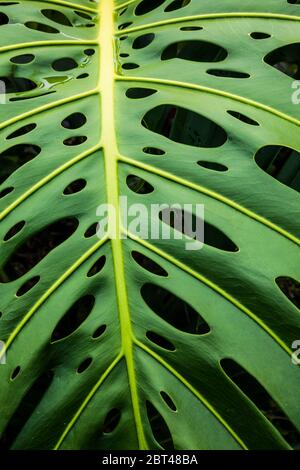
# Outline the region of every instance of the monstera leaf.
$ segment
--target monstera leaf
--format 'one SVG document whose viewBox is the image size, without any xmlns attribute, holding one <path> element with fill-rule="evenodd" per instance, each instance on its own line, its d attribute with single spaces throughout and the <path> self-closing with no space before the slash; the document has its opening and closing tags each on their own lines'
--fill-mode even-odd
<svg viewBox="0 0 300 470">
<path fill-rule="evenodd" d="M 1 206 L 0 339 L 6 343 L 0 367 L 0 424 L 2 449 L 290 449 L 300 445 L 300 370 L 291 358 L 294 343 L 300 339 L 299 283 L 299 194 L 300 186 L 299 79 L 300 75 L 299 2 L 290 0 L 139 0 L 127 1 L 57 0 L 41 1 L 20 0 L 0 3 L 1 156 Z M 193 214 L 193 224 L 200 220 L 194 208 L 204 204 L 204 245 L 183 230 L 180 238 L 173 221 L 151 211 L 154 205 L 176 206 L 182 217 Z M 146 237 L 118 217 L 124 200 L 150 227 L 169 228 L 171 237 Z M 99 239 L 99 207 L 109 207 L 107 229 Z M 187 242 L 199 244 L 192 249 L 187 249 Z"/>
</svg>

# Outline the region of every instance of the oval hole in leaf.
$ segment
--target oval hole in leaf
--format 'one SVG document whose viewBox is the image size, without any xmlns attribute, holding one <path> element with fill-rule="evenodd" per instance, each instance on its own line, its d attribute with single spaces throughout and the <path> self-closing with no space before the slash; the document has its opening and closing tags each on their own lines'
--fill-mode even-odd
<svg viewBox="0 0 300 470">
<path fill-rule="evenodd" d="M 87 274 L 87 277 L 92 277 L 99 273 L 103 268 L 106 262 L 106 256 L 104 255 L 102 255 L 93 265 L 90 269 Z"/>
<path fill-rule="evenodd" d="M 81 178 L 81 179 L 76 180 L 71 183 L 64 189 L 63 194 L 66 195 L 71 195 L 77 193 L 81 191 L 85 188 L 87 184 L 86 180 L 85 180 Z"/>
<path fill-rule="evenodd" d="M 98 338 L 106 331 L 107 327 L 106 325 L 102 325 L 96 329 L 92 336 L 93 339 L 97 339 Z"/>
<path fill-rule="evenodd" d="M 92 364 L 93 360 L 92 358 L 87 358 L 81 363 L 77 369 L 77 373 L 80 374 L 87 370 L 90 366 Z"/>
<path fill-rule="evenodd" d="M 84 321 L 85 321 L 92 311 L 95 303 L 95 299 L 93 295 L 85 295 L 77 300 L 67 311 L 59 321 L 53 331 L 51 337 L 51 343 L 53 343 L 69 336 L 79 328 Z"/>
<path fill-rule="evenodd" d="M 175 142 L 196 147 L 209 148 L 216 148 L 222 146 L 227 140 L 227 134 L 223 128 L 208 118 L 196 112 L 180 107 L 169 104 L 157 106 L 146 113 L 142 121 L 142 125 L 147 129 L 163 136 Z"/>
<path fill-rule="evenodd" d="M 24 221 L 20 221 L 11 228 L 6 234 L 3 239 L 5 241 L 7 241 L 14 237 L 16 234 L 20 232 L 25 225 L 27 223 Z"/>
<path fill-rule="evenodd" d="M 23 54 L 21 55 L 15 56 L 10 59 L 10 61 L 16 64 L 27 64 L 33 61 L 35 57 L 33 54 Z"/>
<path fill-rule="evenodd" d="M 5 138 L 8 140 L 24 135 L 30 132 L 36 128 L 38 126 L 34 123 L 30 123 L 32 124 L 28 124 L 20 128 L 13 132 L 8 136 Z"/>
<path fill-rule="evenodd" d="M 10 377 L 10 378 L 12 381 L 15 380 L 21 371 L 21 367 L 19 366 L 17 366 L 13 371 Z"/>
<path fill-rule="evenodd" d="M 133 46 L 132 44 L 133 49 L 141 49 L 146 47 L 150 45 L 153 41 L 155 37 L 155 34 L 153 33 L 148 33 L 137 37 L 133 42 Z"/>
<path fill-rule="evenodd" d="M 139 65 L 135 63 L 126 63 L 122 65 L 122 68 L 126 70 L 130 70 L 134 69 L 139 68 Z"/>
<path fill-rule="evenodd" d="M 67 57 L 63 58 L 61 58 L 56 60 L 52 62 L 52 68 L 57 71 L 66 71 L 74 69 L 78 67 L 78 65 L 76 61 L 73 58 Z"/>
<path fill-rule="evenodd" d="M 37 84 L 31 80 L 27 78 L 23 77 L 3 77 L 3 75 L 0 79 L 5 85 L 5 90 L 4 90 L 6 94 L 11 93 L 16 93 L 30 91 L 36 88 L 37 88 Z"/>
<path fill-rule="evenodd" d="M 176 348 L 170 341 L 158 334 L 152 331 L 147 331 L 146 334 L 146 336 L 151 342 L 164 349 L 172 352 L 176 350 Z"/>
<path fill-rule="evenodd" d="M 177 58 L 190 61 L 201 62 L 219 62 L 224 60 L 228 55 L 227 51 L 222 47 L 218 45 L 205 41 L 199 40 L 188 40 L 186 41 L 180 41 L 172 44 L 166 47 L 162 53 L 161 60 L 168 60 L 172 59 Z"/>
<path fill-rule="evenodd" d="M 203 27 L 195 26 L 190 26 L 186 27 L 181 27 L 180 30 L 183 31 L 196 31 L 203 30 Z"/>
<path fill-rule="evenodd" d="M 0 13 L 0 26 L 5 25 L 9 23 L 9 19 L 7 15 L 5 13 L 1 12 Z"/>
<path fill-rule="evenodd" d="M 158 92 L 156 90 L 145 88 L 129 88 L 126 92 L 126 96 L 131 99 L 139 99 L 148 97 Z"/>
<path fill-rule="evenodd" d="M 118 29 L 121 30 L 125 29 L 132 25 L 134 23 L 132 22 L 126 22 L 118 26 Z"/>
<path fill-rule="evenodd" d="M 235 71 L 229 70 L 214 69 L 210 69 L 206 71 L 207 74 L 219 77 L 228 78 L 239 78 L 243 79 L 250 78 L 250 74 L 242 72 Z"/>
<path fill-rule="evenodd" d="M 88 48 L 90 49 L 85 49 L 84 52 L 85 55 L 90 56 L 94 55 L 95 53 L 95 49 Z"/>
<path fill-rule="evenodd" d="M 257 165 L 266 173 L 283 184 L 299 192 L 300 192 L 300 153 L 293 149 L 288 147 L 274 145 L 270 145 L 260 148 L 254 157 Z"/>
<path fill-rule="evenodd" d="M 83 79 L 89 77 L 89 74 L 87 73 L 82 73 L 84 74 L 79 74 L 81 75 L 77 76 L 77 79 Z"/>
<path fill-rule="evenodd" d="M 86 136 L 74 136 L 69 138 L 68 138 L 63 141 L 64 145 L 69 146 L 75 146 L 80 145 L 88 140 Z"/>
<path fill-rule="evenodd" d="M 142 0 L 138 5 L 135 10 L 135 15 L 139 16 L 150 12 L 162 5 L 165 1 L 166 0 Z"/>
<path fill-rule="evenodd" d="M 39 282 L 40 278 L 40 276 L 35 276 L 24 283 L 18 290 L 16 294 L 17 297 L 20 297 L 24 295 L 29 291 Z"/>
<path fill-rule="evenodd" d="M 258 40 L 261 40 L 266 39 L 271 37 L 271 35 L 267 33 L 259 32 L 253 32 L 250 34 L 251 38 Z"/>
<path fill-rule="evenodd" d="M 105 419 L 103 425 L 102 432 L 105 434 L 109 434 L 113 432 L 115 430 L 119 423 L 121 418 L 121 413 L 119 409 L 113 408 L 115 409 L 110 410 Z"/>
<path fill-rule="evenodd" d="M 174 11 L 179 9 L 185 7 L 190 4 L 191 0 L 173 0 L 165 9 L 164 11 L 167 12 Z"/>
<path fill-rule="evenodd" d="M 156 275 L 164 277 L 167 277 L 168 275 L 167 271 L 154 261 L 149 258 L 143 254 L 139 252 L 135 251 L 132 251 L 131 255 L 137 264 L 138 264 L 144 269 Z"/>
<path fill-rule="evenodd" d="M 70 237 L 76 230 L 79 224 L 78 220 L 75 218 L 64 218 L 44 228 L 38 232 L 30 236 L 23 244 L 19 245 L 2 268 L 3 274 L 0 274 L 0 282 L 5 283 L 18 279 L 29 271 L 54 249 L 60 245 Z"/>
<path fill-rule="evenodd" d="M 93 223 L 85 232 L 84 235 L 85 238 L 89 238 L 96 235 L 98 226 L 98 222 Z"/>
<path fill-rule="evenodd" d="M 163 391 L 161 391 L 160 394 L 163 400 L 172 411 L 176 412 L 177 410 L 177 408 L 171 397 L 165 392 Z"/>
<path fill-rule="evenodd" d="M 41 10 L 41 12 L 46 18 L 59 24 L 67 26 L 72 26 L 72 24 L 65 14 L 64 14 L 60 11 L 52 9 L 45 9 Z"/>
<path fill-rule="evenodd" d="M 226 166 L 219 163 L 206 161 L 198 161 L 197 164 L 202 167 L 213 171 L 224 172 L 228 171 L 228 169 Z"/>
<path fill-rule="evenodd" d="M 83 126 L 87 121 L 86 117 L 83 113 L 75 112 L 65 118 L 61 123 L 62 127 L 66 128 L 67 129 L 77 129 Z"/>
<path fill-rule="evenodd" d="M 236 244 L 222 231 L 213 225 L 209 224 L 206 220 L 204 221 L 190 212 L 175 208 L 169 209 L 170 208 L 161 210 L 159 216 L 160 220 L 171 227 L 175 230 L 191 238 L 205 243 L 205 244 L 224 251 L 232 252 L 236 252 L 239 250 Z M 204 229 L 204 235 L 203 232 L 203 227 Z"/>
<path fill-rule="evenodd" d="M 186 302 L 166 289 L 157 285 L 151 283 L 147 283 L 142 286 L 141 291 L 142 298 L 151 310 L 161 318 L 177 329 L 186 333 L 201 335 L 206 334 L 210 331 L 210 327 L 200 314 L 191 306 Z"/>
<path fill-rule="evenodd" d="M 225 373 L 237 386 L 254 404 L 260 411 L 281 434 L 286 441 L 292 446 L 299 442 L 300 434 L 285 413 L 275 401 L 268 392 L 258 380 L 235 361 L 233 359 L 225 358 L 220 361 L 222 368 Z"/>
<path fill-rule="evenodd" d="M 22 166 L 28 162 L 36 157 L 41 152 L 41 148 L 39 146 L 31 144 L 18 144 L 7 149 L 0 154 L 0 160 L 1 164 L 0 171 L 0 183 L 2 183 L 10 176 Z"/>
<path fill-rule="evenodd" d="M 164 155 L 167 153 L 163 150 L 155 147 L 145 147 L 144 149 L 143 147 L 143 152 L 147 154 L 154 155 Z"/>
<path fill-rule="evenodd" d="M 82 18 L 91 20 L 93 19 L 92 16 L 85 12 L 81 11 L 75 11 L 75 14 Z"/>
<path fill-rule="evenodd" d="M 0 199 L 11 193 L 14 189 L 13 187 L 9 187 L 7 188 L 6 188 L 0 192 Z"/>
<path fill-rule="evenodd" d="M 295 305 L 300 309 L 300 283 L 294 279 L 290 277 L 284 276 L 279 276 L 281 277 L 276 278 L 276 283 L 285 296 Z"/>
<path fill-rule="evenodd" d="M 25 25 L 27 28 L 42 32 L 53 34 L 58 34 L 60 31 L 55 28 L 51 27 L 48 25 L 41 23 L 33 21 L 29 21 L 25 23 Z"/>
<path fill-rule="evenodd" d="M 166 450 L 174 450 L 174 445 L 171 433 L 164 419 L 153 405 L 148 401 L 146 401 L 146 407 L 147 415 L 152 432 L 155 439 L 162 448 Z"/>
<path fill-rule="evenodd" d="M 47 371 L 37 378 L 26 392 L 9 421 L 0 439 L 0 448 L 5 449 L 10 449 L 22 429 L 31 416 L 36 410 L 39 404 L 42 400 L 50 387 L 53 380 L 54 374 L 52 371 Z"/>
<path fill-rule="evenodd" d="M 135 175 L 129 175 L 126 180 L 126 183 L 129 189 L 137 194 L 149 194 L 153 192 L 154 191 L 154 187 L 153 186 L 143 179 Z"/>
<path fill-rule="evenodd" d="M 254 126 L 259 126 L 260 124 L 256 121 L 239 112 L 228 110 L 227 113 L 233 117 L 247 124 Z"/>
<path fill-rule="evenodd" d="M 283 46 L 274 50 L 265 56 L 264 61 L 279 71 L 295 79 L 300 79 L 300 43 L 294 43 L 287 45 Z"/>
</svg>

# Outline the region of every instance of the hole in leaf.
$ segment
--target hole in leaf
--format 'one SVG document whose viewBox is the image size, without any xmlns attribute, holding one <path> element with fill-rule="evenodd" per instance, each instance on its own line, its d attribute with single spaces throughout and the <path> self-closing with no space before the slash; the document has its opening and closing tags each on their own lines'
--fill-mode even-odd
<svg viewBox="0 0 300 470">
<path fill-rule="evenodd" d="M 88 369 L 88 367 L 92 364 L 93 360 L 92 358 L 88 358 L 84 360 L 79 366 L 77 370 L 77 373 L 80 374 L 84 372 L 84 371 Z"/>
<path fill-rule="evenodd" d="M 125 29 L 132 25 L 134 23 L 132 22 L 127 22 L 125 23 L 124 23 L 118 26 L 118 29 L 121 30 Z"/>
<path fill-rule="evenodd" d="M 164 288 L 151 283 L 147 283 L 142 286 L 141 291 L 142 298 L 151 310 L 161 318 L 179 330 L 187 333 L 201 335 L 206 334 L 211 330 L 207 323 L 196 310 L 183 300 Z"/>
<path fill-rule="evenodd" d="M 5 92 L 6 94 L 11 93 L 16 93 L 30 91 L 36 88 L 37 88 L 37 84 L 31 80 L 27 78 L 16 77 L 12 77 L 8 76 L 9 77 L 0 77 L 0 81 L 4 82 L 5 88 Z"/>
<path fill-rule="evenodd" d="M 77 193 L 81 191 L 85 188 L 87 184 L 86 180 L 82 179 L 77 179 L 79 180 L 76 180 L 67 186 L 63 192 L 64 195 L 71 195 Z"/>
<path fill-rule="evenodd" d="M 25 225 L 26 222 L 24 221 L 20 221 L 11 228 L 6 234 L 3 239 L 5 241 L 7 241 L 14 237 L 16 234 L 20 232 Z"/>
<path fill-rule="evenodd" d="M 33 61 L 35 57 L 33 54 L 23 54 L 21 55 L 15 56 L 10 59 L 11 62 L 18 64 L 25 64 L 29 63 Z"/>
<path fill-rule="evenodd" d="M 214 122 L 202 115 L 184 108 L 168 104 L 158 106 L 147 112 L 142 121 L 142 125 L 147 129 L 178 143 L 197 147 L 210 148 L 214 148 L 222 146 L 227 141 L 227 135 L 224 129 Z"/>
<path fill-rule="evenodd" d="M 264 59 L 265 62 L 278 70 L 283 73 L 293 78 L 298 79 L 300 78 L 300 43 L 295 43 L 293 44 L 285 45 L 269 53 Z"/>
<path fill-rule="evenodd" d="M 153 435 L 155 439 L 162 448 L 166 450 L 174 450 L 174 445 L 171 433 L 164 419 L 153 405 L 148 401 L 146 401 L 146 406 L 147 414 L 149 422 Z"/>
<path fill-rule="evenodd" d="M 17 366 L 13 371 L 10 378 L 12 380 L 16 379 L 19 374 L 21 370 L 21 367 L 19 366 Z"/>
<path fill-rule="evenodd" d="M 291 446 L 299 442 L 300 435 L 292 423 L 283 411 L 266 390 L 258 381 L 258 380 L 232 359 L 225 358 L 221 360 L 221 366 L 225 373 L 255 405 L 281 434 Z"/>
<path fill-rule="evenodd" d="M 138 37 L 133 41 L 133 46 L 132 44 L 133 49 L 141 49 L 146 47 L 150 45 L 153 41 L 155 37 L 155 34 L 151 33 L 147 33 L 149 34 L 144 34 Z"/>
<path fill-rule="evenodd" d="M 168 275 L 167 271 L 154 261 L 149 258 L 143 254 L 139 252 L 135 251 L 131 251 L 133 252 L 131 253 L 133 258 L 136 262 L 138 264 L 144 269 L 156 275 L 160 276 L 167 277 Z"/>
<path fill-rule="evenodd" d="M 160 220 L 174 229 L 195 240 L 203 242 L 207 245 L 211 246 L 224 251 L 233 252 L 237 252 L 238 248 L 232 240 L 223 232 L 216 227 L 201 219 L 190 212 L 181 210 L 176 208 L 166 208 L 161 211 L 159 215 Z M 204 226 L 204 241 L 203 238 L 203 224 Z"/>
<path fill-rule="evenodd" d="M 0 26 L 5 25 L 9 23 L 9 19 L 7 15 L 5 13 L 1 12 L 0 13 Z M 3 6 L 3 4 L 0 5 Z"/>
<path fill-rule="evenodd" d="M 264 171 L 278 181 L 296 191 L 300 192 L 300 153 L 291 148 L 282 146 L 270 145 L 261 148 L 255 155 L 255 160 L 258 166 Z"/>
<path fill-rule="evenodd" d="M 176 58 L 182 59 L 190 61 L 203 62 L 218 62 L 222 61 L 226 58 L 228 54 L 226 50 L 222 47 L 215 44 L 200 40 L 190 40 L 188 41 L 180 41 L 172 44 L 166 47 L 162 53 L 161 60 L 168 60 Z"/>
<path fill-rule="evenodd" d="M 87 274 L 87 277 L 92 277 L 99 273 L 103 268 L 106 262 L 106 257 L 103 255 L 96 261 L 90 269 Z"/>
<path fill-rule="evenodd" d="M 69 138 L 68 138 L 63 141 L 64 145 L 69 146 L 75 146 L 80 145 L 85 142 L 86 142 L 87 138 L 86 136 L 74 136 Z"/>
<path fill-rule="evenodd" d="M 107 326 L 105 325 L 101 325 L 100 327 L 96 329 L 92 336 L 93 339 L 96 339 L 100 337 L 106 330 Z"/>
<path fill-rule="evenodd" d="M 15 102 L 13 101 L 19 101 L 33 99 L 41 97 L 43 97 L 50 94 L 55 93 L 55 91 L 49 91 L 49 92 L 33 95 L 29 96 L 15 97 L 9 99 L 9 101 Z"/>
<path fill-rule="evenodd" d="M 5 283 L 18 279 L 29 271 L 54 249 L 68 239 L 76 230 L 79 224 L 78 220 L 75 218 L 64 218 L 44 228 L 27 239 L 24 243 L 17 247 L 16 251 L 13 253 L 3 267 L 0 276 L 0 282 Z"/>
<path fill-rule="evenodd" d="M 186 27 L 181 27 L 180 30 L 183 31 L 194 31 L 203 30 L 203 27 L 195 26 L 190 26 Z"/>
<path fill-rule="evenodd" d="M 254 32 L 250 34 L 251 38 L 258 40 L 261 40 L 266 39 L 271 37 L 271 35 L 267 33 L 259 32 Z"/>
<path fill-rule="evenodd" d="M 14 189 L 13 187 L 10 187 L 6 188 L 0 192 L 0 199 L 4 197 L 13 191 Z"/>
<path fill-rule="evenodd" d="M 208 69 L 206 73 L 210 75 L 226 78 L 238 78 L 245 79 L 250 77 L 250 74 L 242 72 L 234 71 L 230 70 L 212 69 Z"/>
<path fill-rule="evenodd" d="M 36 128 L 37 126 L 36 124 L 32 123 L 33 124 L 28 124 L 18 129 L 12 133 L 7 137 L 5 138 L 8 140 L 24 135 L 30 132 Z"/>
<path fill-rule="evenodd" d="M 74 69 L 78 67 L 78 66 L 77 62 L 73 59 L 68 57 L 64 57 L 66 58 L 61 58 L 56 60 L 52 62 L 52 68 L 57 71 L 66 71 Z"/>
<path fill-rule="evenodd" d="M 148 97 L 158 92 L 155 90 L 147 88 L 131 88 L 126 91 L 126 95 L 128 98 L 135 99 L 139 99 Z"/>
<path fill-rule="evenodd" d="M 126 63 L 122 65 L 122 68 L 126 70 L 130 70 L 134 69 L 139 68 L 139 65 L 135 63 Z"/>
<path fill-rule="evenodd" d="M 84 234 L 85 239 L 86 238 L 89 238 L 95 235 L 96 235 L 98 226 L 98 222 L 93 223 L 89 228 L 88 228 Z"/>
<path fill-rule="evenodd" d="M 0 154 L 0 160 L 1 164 L 0 171 L 0 183 L 2 183 L 17 170 L 22 166 L 37 156 L 41 152 L 41 148 L 37 145 L 25 144 L 19 144 L 5 150 L 5 151 Z"/>
<path fill-rule="evenodd" d="M 60 32 L 57 29 L 45 24 L 33 21 L 29 21 L 25 23 L 25 25 L 27 28 L 42 32 L 53 34 L 57 34 Z"/>
<path fill-rule="evenodd" d="M 61 123 L 62 126 L 67 129 L 76 129 L 82 127 L 87 121 L 87 120 L 84 114 L 77 112 L 75 113 L 73 113 L 64 119 Z"/>
<path fill-rule="evenodd" d="M 157 8 L 163 4 L 165 0 L 142 0 L 136 8 L 135 11 L 135 15 L 139 16 L 150 12 Z"/>
<path fill-rule="evenodd" d="M 154 187 L 146 181 L 143 179 L 137 176 L 133 175 L 129 175 L 126 180 L 127 185 L 131 191 L 132 191 L 138 194 L 149 194 L 153 192 L 154 191 Z"/>
<path fill-rule="evenodd" d="M 177 408 L 170 396 L 165 392 L 163 391 L 161 391 L 160 394 L 162 398 L 167 405 L 172 411 L 176 412 L 177 410 Z"/>
<path fill-rule="evenodd" d="M 233 117 L 247 124 L 255 126 L 259 126 L 259 123 L 256 121 L 248 117 L 241 113 L 234 111 L 230 111 L 230 110 L 226 112 Z"/>
<path fill-rule="evenodd" d="M 75 14 L 82 18 L 90 20 L 94 19 L 92 17 L 92 16 L 85 12 L 81 11 L 75 11 Z"/>
<path fill-rule="evenodd" d="M 95 54 L 95 50 L 93 49 L 85 49 L 84 52 L 87 56 L 91 56 Z"/>
<path fill-rule="evenodd" d="M 154 155 L 165 155 L 166 152 L 165 151 L 158 148 L 152 147 L 145 147 L 144 149 L 143 147 L 143 152 L 147 154 Z"/>
<path fill-rule="evenodd" d="M 125 58 L 129 57 L 129 54 L 127 53 L 120 53 L 120 57 Z"/>
<path fill-rule="evenodd" d="M 47 371 L 38 377 L 25 394 L 22 399 L 10 420 L 0 440 L 0 448 L 5 449 L 9 449 L 12 445 L 30 417 L 36 410 L 39 404 L 46 394 L 52 383 L 54 375 L 53 371 Z"/>
<path fill-rule="evenodd" d="M 290 277 L 285 276 L 281 276 L 276 279 L 276 283 L 281 290 L 288 299 L 295 305 L 300 309 L 300 283 L 292 278 Z"/>
<path fill-rule="evenodd" d="M 224 165 L 214 162 L 204 161 L 201 161 L 197 162 L 197 164 L 202 167 L 207 169 L 220 172 L 224 172 L 228 171 L 228 168 Z"/>
<path fill-rule="evenodd" d="M 77 300 L 67 311 L 59 321 L 53 331 L 51 337 L 51 343 L 53 343 L 69 336 L 79 328 L 81 324 L 85 321 L 90 314 L 94 306 L 95 302 L 94 296 L 90 295 L 86 295 Z"/>
<path fill-rule="evenodd" d="M 156 333 L 151 331 L 147 331 L 146 333 L 146 337 L 153 343 L 162 348 L 172 352 L 176 350 L 175 346 L 168 340 L 160 335 Z"/>
<path fill-rule="evenodd" d="M 113 432 L 115 430 L 119 423 L 121 418 L 121 414 L 120 410 L 116 409 L 112 409 L 107 415 L 104 421 L 102 432 L 105 434 L 109 434 Z"/>
<path fill-rule="evenodd" d="M 35 276 L 24 283 L 18 290 L 16 294 L 17 297 L 20 297 L 24 295 L 29 291 L 39 282 L 40 278 L 40 276 Z"/>
<path fill-rule="evenodd" d="M 41 12 L 44 16 L 50 20 L 62 25 L 68 26 L 72 26 L 72 24 L 65 14 L 57 10 L 49 9 L 45 9 L 41 10 Z"/>
<path fill-rule="evenodd" d="M 83 79 L 88 77 L 90 75 L 87 73 L 82 73 L 84 74 L 80 74 L 78 77 L 77 75 L 77 79 Z"/>
<path fill-rule="evenodd" d="M 173 0 L 165 9 L 164 11 L 167 12 L 174 11 L 184 7 L 190 4 L 191 0 Z"/>
</svg>

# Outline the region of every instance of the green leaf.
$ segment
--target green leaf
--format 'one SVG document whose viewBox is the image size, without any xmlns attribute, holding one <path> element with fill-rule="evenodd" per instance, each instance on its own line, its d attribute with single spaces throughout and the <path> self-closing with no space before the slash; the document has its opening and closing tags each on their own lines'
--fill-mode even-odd
<svg viewBox="0 0 300 470">
<path fill-rule="evenodd" d="M 297 1 L 224 0 L 220 2 L 171 0 L 95 1 L 82 0 L 20 1 L 0 3 L 0 77 L 8 93 L 1 94 L 0 205 L 1 214 L 0 339 L 6 342 L 6 364 L 0 364 L 1 448 L 19 449 L 285 449 L 299 446 L 300 416 L 299 398 L 300 370 L 292 361 L 293 343 L 300 338 L 299 287 L 299 220 L 300 160 L 299 105 L 295 104 L 299 74 L 299 29 L 300 7 Z M 128 206 L 142 203 L 150 210 L 152 204 L 205 204 L 205 242 L 202 250 L 187 251 L 188 234 L 181 239 L 144 239 L 117 222 L 117 237 L 113 237 L 113 215 L 109 219 L 108 232 L 100 239 L 96 236 L 97 207 L 108 202 L 120 213 L 120 195 L 128 197 Z M 144 221 L 163 225 L 148 214 Z"/>
</svg>

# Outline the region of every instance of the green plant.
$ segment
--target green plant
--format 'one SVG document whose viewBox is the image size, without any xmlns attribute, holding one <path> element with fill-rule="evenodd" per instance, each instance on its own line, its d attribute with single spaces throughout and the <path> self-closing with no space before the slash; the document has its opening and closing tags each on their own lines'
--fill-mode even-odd
<svg viewBox="0 0 300 470">
<path fill-rule="evenodd" d="M 299 178 L 300 160 L 299 107 L 293 81 L 299 77 L 299 8 L 298 1 L 178 0 L 101 0 L 99 7 L 91 0 L 18 1 L 0 3 L 1 55 L 0 78 L 6 87 L 6 103 L 0 104 L 1 127 L 1 211 L 0 338 L 7 343 L 7 365 L 0 365 L 1 447 L 16 449 L 173 449 L 283 449 L 299 446 L 300 414 L 299 399 L 300 381 L 299 367 L 291 363 L 292 343 L 300 337 L 299 292 Z M 96 208 L 107 201 L 119 210 L 119 194 L 126 195 L 130 204 L 205 204 L 205 246 L 199 251 L 187 251 L 184 240 L 145 240 L 126 232 L 127 238 L 104 236 L 100 241 L 95 234 Z"/>
</svg>

